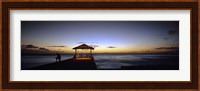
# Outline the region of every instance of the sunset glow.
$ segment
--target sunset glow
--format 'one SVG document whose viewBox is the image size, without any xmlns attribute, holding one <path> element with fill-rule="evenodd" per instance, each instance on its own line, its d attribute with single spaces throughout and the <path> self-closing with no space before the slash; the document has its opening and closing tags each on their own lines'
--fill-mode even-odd
<svg viewBox="0 0 200 91">
<path fill-rule="evenodd" d="M 179 21 L 22 21 L 21 24 L 22 25 L 21 30 L 21 38 L 22 52 L 27 53 L 57 53 L 55 52 L 64 53 L 74 53 L 73 47 L 84 43 L 91 46 L 95 48 L 94 53 L 146 53 L 169 52 L 176 52 L 179 47 Z"/>
</svg>

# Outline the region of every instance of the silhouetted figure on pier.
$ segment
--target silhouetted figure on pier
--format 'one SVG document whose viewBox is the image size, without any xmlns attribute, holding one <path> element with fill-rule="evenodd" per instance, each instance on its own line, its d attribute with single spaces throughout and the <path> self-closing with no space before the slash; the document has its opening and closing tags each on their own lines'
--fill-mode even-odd
<svg viewBox="0 0 200 91">
<path fill-rule="evenodd" d="M 56 58 L 56 63 L 58 59 L 58 62 L 62 61 L 61 60 L 61 55 L 58 53 L 56 53 L 57 57 Z"/>
</svg>

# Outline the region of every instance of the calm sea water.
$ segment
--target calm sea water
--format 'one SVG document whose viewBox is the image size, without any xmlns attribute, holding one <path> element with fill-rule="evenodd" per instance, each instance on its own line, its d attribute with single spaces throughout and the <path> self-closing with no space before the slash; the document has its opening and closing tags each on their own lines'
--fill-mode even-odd
<svg viewBox="0 0 200 91">
<path fill-rule="evenodd" d="M 156 65 L 177 65 L 177 67 L 179 63 L 178 56 L 177 54 L 94 54 L 95 63 L 96 63 L 98 69 L 119 69 L 123 66 L 131 66 Z M 46 55 L 22 55 L 21 58 L 22 59 L 21 64 L 22 69 L 27 69 L 33 67 L 42 65 L 55 62 L 55 59 L 56 55 L 48 54 L 44 54 Z M 72 58 L 73 56 L 73 54 L 61 54 L 62 60 Z"/>
</svg>

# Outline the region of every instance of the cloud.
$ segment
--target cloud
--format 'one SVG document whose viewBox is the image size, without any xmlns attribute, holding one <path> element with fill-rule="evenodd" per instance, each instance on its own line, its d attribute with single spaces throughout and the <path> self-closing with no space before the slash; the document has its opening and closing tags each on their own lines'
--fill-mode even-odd
<svg viewBox="0 0 200 91">
<path fill-rule="evenodd" d="M 117 47 L 111 46 L 106 47 L 109 48 L 115 48 Z"/>
<path fill-rule="evenodd" d="M 160 48 L 156 48 L 154 49 L 161 50 L 166 50 L 164 49 L 171 50 L 176 50 L 180 48 L 178 47 L 158 47 Z"/>
<path fill-rule="evenodd" d="M 85 42 L 78 42 L 78 44 L 85 44 Z"/>
<path fill-rule="evenodd" d="M 22 48 L 39 48 L 39 47 L 32 45 L 22 45 Z"/>
<path fill-rule="evenodd" d="M 169 40 L 169 38 L 164 38 L 164 40 Z"/>
<path fill-rule="evenodd" d="M 94 48 L 99 47 L 98 45 L 89 45 Z"/>
<path fill-rule="evenodd" d="M 46 46 L 49 47 L 67 47 L 65 46 Z"/>
<path fill-rule="evenodd" d="M 21 53 L 24 54 L 32 54 L 45 53 L 50 53 L 54 51 L 51 51 L 48 49 L 41 47 L 40 47 L 33 45 L 22 45 Z"/>
<path fill-rule="evenodd" d="M 50 51 L 48 49 L 44 48 L 39 48 L 39 51 Z"/>
<path fill-rule="evenodd" d="M 168 33 L 170 35 L 174 35 L 179 33 L 178 30 L 169 30 Z"/>
<path fill-rule="evenodd" d="M 154 48 L 157 50 L 161 52 L 162 53 L 179 53 L 179 47 L 160 47 L 158 48 Z"/>
</svg>

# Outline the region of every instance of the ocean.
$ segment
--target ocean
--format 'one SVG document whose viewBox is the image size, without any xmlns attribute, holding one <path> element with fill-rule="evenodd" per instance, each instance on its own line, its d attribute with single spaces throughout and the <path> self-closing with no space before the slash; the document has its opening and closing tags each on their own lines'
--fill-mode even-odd
<svg viewBox="0 0 200 91">
<path fill-rule="evenodd" d="M 175 67 L 174 66 L 178 67 L 179 65 L 179 58 L 178 54 L 138 54 L 140 53 L 136 54 L 111 54 L 108 53 L 104 54 L 93 54 L 94 58 L 97 68 L 98 69 L 111 69 L 111 70 L 115 69 L 119 69 L 123 67 L 143 66 L 150 66 L 154 65 L 158 66 L 159 65 L 171 66 Z M 54 54 L 39 54 L 29 55 L 25 54 L 27 55 L 21 55 L 21 69 L 28 69 L 30 68 L 55 62 L 56 55 Z M 73 57 L 73 54 L 61 54 L 61 60 L 63 60 L 68 59 Z"/>
</svg>

